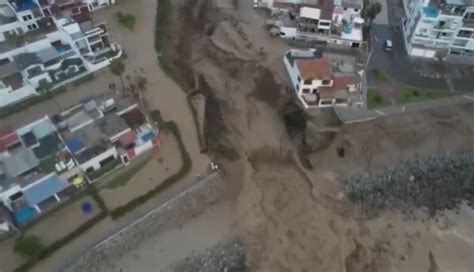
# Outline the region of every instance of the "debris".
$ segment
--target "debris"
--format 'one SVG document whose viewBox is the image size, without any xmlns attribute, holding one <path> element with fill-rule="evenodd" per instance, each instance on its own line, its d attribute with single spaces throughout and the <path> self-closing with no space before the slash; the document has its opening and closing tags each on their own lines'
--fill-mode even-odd
<svg viewBox="0 0 474 272">
<path fill-rule="evenodd" d="M 427 209 L 430 216 L 434 216 L 438 211 L 456 209 L 464 200 L 472 207 L 474 203 L 474 172 L 470 169 L 474 162 L 474 151 L 457 154 L 444 154 L 421 159 L 417 159 L 406 162 L 397 167 L 388 167 L 382 175 L 366 175 L 350 176 L 343 181 L 346 195 L 354 202 L 361 204 L 367 215 L 376 215 L 380 210 L 395 208 L 405 213 L 409 213 L 416 209 Z"/>
</svg>

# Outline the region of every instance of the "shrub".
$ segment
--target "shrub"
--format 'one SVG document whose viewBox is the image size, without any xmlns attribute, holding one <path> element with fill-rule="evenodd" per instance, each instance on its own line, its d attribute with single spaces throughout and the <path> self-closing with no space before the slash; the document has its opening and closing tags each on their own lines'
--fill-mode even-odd
<svg viewBox="0 0 474 272">
<path fill-rule="evenodd" d="M 115 13 L 115 16 L 118 22 L 130 30 L 133 30 L 135 26 L 136 22 L 136 18 L 134 15 L 126 13 L 120 11 Z"/>
<path fill-rule="evenodd" d="M 21 255 L 31 260 L 36 259 L 40 256 L 41 252 L 43 252 L 44 248 L 39 238 L 35 236 L 24 236 L 22 235 L 15 240 L 14 250 Z"/>
</svg>

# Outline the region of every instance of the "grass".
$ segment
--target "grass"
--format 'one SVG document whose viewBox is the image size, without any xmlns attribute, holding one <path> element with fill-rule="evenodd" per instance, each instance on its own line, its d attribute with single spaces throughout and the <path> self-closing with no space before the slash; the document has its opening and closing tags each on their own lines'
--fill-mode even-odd
<svg viewBox="0 0 474 272">
<path fill-rule="evenodd" d="M 136 23 L 136 17 L 133 15 L 128 13 L 124 13 L 120 11 L 119 11 L 115 13 L 115 17 L 119 23 L 123 25 L 125 27 L 130 30 L 134 30 Z"/>
<path fill-rule="evenodd" d="M 411 103 L 423 101 L 443 98 L 448 96 L 449 94 L 440 91 L 428 90 L 422 90 L 408 86 L 400 85 L 396 87 L 399 96 L 395 100 L 395 105 L 405 105 Z M 392 103 L 385 98 L 380 94 L 378 90 L 374 89 L 369 89 L 367 95 L 367 105 L 368 109 L 372 109 L 384 107 L 393 105 Z"/>
<path fill-rule="evenodd" d="M 410 103 L 428 100 L 430 100 L 442 98 L 447 96 L 448 94 L 439 91 L 427 90 L 420 90 L 413 87 L 407 86 L 401 86 L 397 88 L 398 90 L 399 97 L 397 101 L 397 104 L 402 105 Z"/>
<path fill-rule="evenodd" d="M 390 82 L 390 78 L 389 77 L 386 73 L 381 71 L 377 69 L 374 69 L 372 72 L 374 82 L 377 84 L 382 84 Z"/>
<path fill-rule="evenodd" d="M 369 109 L 373 109 L 391 105 L 390 101 L 388 101 L 375 89 L 368 89 L 367 98 L 367 106 Z"/>
<path fill-rule="evenodd" d="M 119 176 L 108 182 L 104 187 L 104 188 L 111 189 L 115 189 L 126 185 L 135 175 L 137 173 L 150 161 L 146 160 L 137 165 L 132 167 L 125 172 Z"/>
</svg>

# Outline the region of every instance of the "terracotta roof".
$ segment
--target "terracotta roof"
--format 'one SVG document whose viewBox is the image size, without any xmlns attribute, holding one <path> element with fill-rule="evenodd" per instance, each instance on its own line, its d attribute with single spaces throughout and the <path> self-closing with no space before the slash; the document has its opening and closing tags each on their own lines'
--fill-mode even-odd
<svg viewBox="0 0 474 272">
<path fill-rule="evenodd" d="M 77 23 L 81 23 L 85 22 L 90 21 L 93 19 L 88 15 L 90 14 L 84 13 L 78 13 L 80 14 L 73 15 L 72 17 Z"/>
<path fill-rule="evenodd" d="M 17 142 L 18 140 L 18 136 L 15 130 L 11 129 L 8 129 L 1 132 L 0 133 L 0 152 L 2 152 L 6 150 L 8 146 L 9 146 Z"/>
<path fill-rule="evenodd" d="M 335 76 L 334 77 L 334 81 L 333 85 L 335 89 L 343 89 L 347 88 L 347 85 L 360 83 L 361 80 L 360 77 L 359 77 L 355 75 L 337 75 Z"/>
<path fill-rule="evenodd" d="M 318 93 L 320 98 L 323 99 L 334 98 L 334 88 L 332 87 L 322 87 L 318 88 Z"/>
<path fill-rule="evenodd" d="M 330 79 L 332 75 L 332 70 L 330 62 L 326 59 L 301 59 L 297 61 L 297 65 L 301 75 L 302 79 L 313 79 L 311 78 L 320 79 Z"/>
</svg>

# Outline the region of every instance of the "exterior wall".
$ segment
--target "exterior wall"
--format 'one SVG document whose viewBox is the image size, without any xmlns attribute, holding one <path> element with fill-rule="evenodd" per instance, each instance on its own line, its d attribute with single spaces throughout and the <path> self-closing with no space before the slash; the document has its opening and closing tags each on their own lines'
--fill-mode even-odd
<svg viewBox="0 0 474 272">
<path fill-rule="evenodd" d="M 100 162 L 103 160 L 113 155 L 116 159 L 118 157 L 118 153 L 117 148 L 113 147 L 99 155 L 83 163 L 79 166 L 82 171 L 86 171 L 88 168 L 92 167 L 95 171 L 101 169 Z"/>
<path fill-rule="evenodd" d="M 5 204 L 6 207 L 11 210 L 11 201 L 9 200 L 10 196 L 11 196 L 19 192 L 21 192 L 21 187 L 18 185 L 16 185 L 12 187 L 11 188 L 0 193 L 0 201 Z"/>
<path fill-rule="evenodd" d="M 32 86 L 26 85 L 21 88 L 14 90 L 10 87 L 0 89 L 0 108 L 8 106 L 12 104 L 17 103 L 23 100 L 25 100 L 33 96 L 37 96 L 38 95 L 34 88 Z"/>
<path fill-rule="evenodd" d="M 404 0 L 405 13 L 407 18 L 404 23 L 404 35 L 407 53 L 411 56 L 429 58 L 445 58 L 450 55 L 455 53 L 461 55 L 474 56 L 474 34 L 469 37 L 458 36 L 462 30 L 468 30 L 474 32 L 474 28 L 470 30 L 463 22 L 463 18 L 466 13 L 474 11 L 474 7 L 468 7 L 464 14 L 442 14 L 442 10 L 436 17 L 432 16 L 427 16 L 422 12 L 423 8 L 428 6 L 428 3 L 420 0 Z"/>
</svg>

